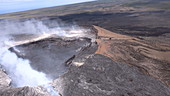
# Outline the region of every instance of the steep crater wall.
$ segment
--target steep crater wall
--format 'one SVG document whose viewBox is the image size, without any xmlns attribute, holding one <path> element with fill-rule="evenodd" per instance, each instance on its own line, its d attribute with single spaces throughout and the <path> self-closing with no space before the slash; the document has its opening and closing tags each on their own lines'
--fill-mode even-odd
<svg viewBox="0 0 170 96">
<path fill-rule="evenodd" d="M 54 79 L 58 77 L 67 71 L 67 67 L 68 67 L 65 63 L 65 62 L 79 53 L 79 51 L 85 47 L 89 46 L 91 44 L 91 40 L 87 38 L 82 38 L 71 40 L 66 40 L 59 38 L 49 38 L 45 39 L 38 41 L 25 44 L 16 46 L 9 49 L 10 50 L 16 53 L 19 57 L 30 60 L 32 68 L 40 72 L 46 73 L 48 77 Z M 17 49 L 18 50 L 20 51 L 18 53 Z M 16 48 L 17 50 L 15 50 Z"/>
</svg>

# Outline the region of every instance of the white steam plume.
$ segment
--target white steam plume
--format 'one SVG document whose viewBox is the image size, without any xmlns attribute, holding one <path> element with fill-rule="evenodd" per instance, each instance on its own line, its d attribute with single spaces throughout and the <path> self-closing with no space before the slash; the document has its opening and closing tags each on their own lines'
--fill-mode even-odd
<svg viewBox="0 0 170 96">
<path fill-rule="evenodd" d="M 34 86 L 46 84 L 50 82 L 51 80 L 47 78 L 45 74 L 32 69 L 30 65 L 29 60 L 24 59 L 20 58 L 18 58 L 16 54 L 8 50 L 3 39 L 3 42 L 1 37 L 1 41 L 0 48 L 1 48 L 0 53 L 0 64 L 4 67 L 11 78 L 15 86 L 17 87 L 30 86 Z"/>
<path fill-rule="evenodd" d="M 77 26 L 65 27 L 60 27 L 57 23 L 57 26 L 50 28 L 44 24 L 43 23 L 43 22 L 35 20 L 31 20 L 22 22 L 0 21 L 0 47 L 1 48 L 0 53 L 0 63 L 5 69 L 11 78 L 13 83 L 16 86 L 14 87 L 32 86 L 45 85 L 44 88 L 46 88 L 49 93 L 53 94 L 53 96 L 59 96 L 58 93 L 53 90 L 53 88 L 47 83 L 51 82 L 51 79 L 47 78 L 45 73 L 39 72 L 31 68 L 29 60 L 21 58 L 18 58 L 16 54 L 8 50 L 9 47 L 14 46 L 15 46 L 16 42 L 20 42 L 25 43 L 40 39 L 47 38 L 52 35 L 54 35 L 62 37 L 72 37 L 76 38 L 81 37 L 87 37 L 93 39 L 94 37 L 95 36 L 88 32 L 90 32 L 91 31 Z M 14 50 L 19 52 L 20 51 L 14 48 Z M 19 38 L 17 37 L 18 35 L 19 37 Z M 20 44 L 22 43 L 17 43 Z"/>
<path fill-rule="evenodd" d="M 43 23 L 42 21 L 38 21 L 33 19 L 33 20 L 26 21 L 22 22 L 18 22 L 4 21 L 0 22 L 0 33 L 3 33 L 3 35 L 19 35 L 23 34 L 40 35 L 44 35 L 48 34 L 55 35 L 63 37 L 74 37 L 76 38 L 81 37 L 85 37 L 92 38 L 95 36 L 91 34 L 89 29 L 85 29 L 74 25 L 75 26 L 63 27 L 63 24 L 62 27 L 58 24 L 56 22 L 53 28 L 50 28 Z"/>
<path fill-rule="evenodd" d="M 44 85 L 44 87 L 51 95 L 52 96 L 59 96 L 59 93 L 54 90 L 52 86 L 48 84 L 48 83 L 52 81 L 51 79 L 47 78 L 45 74 L 41 72 L 39 72 L 31 68 L 29 61 L 30 60 L 19 58 L 18 58 L 16 54 L 8 50 L 8 47 L 5 46 L 10 46 L 8 45 L 12 43 L 7 39 L 10 37 L 6 38 L 2 36 L 1 35 L 0 43 L 1 41 L 0 46 L 1 50 L 0 51 L 0 63 L 6 70 L 8 74 L 12 80 L 14 86 L 16 87 L 33 86 Z M 18 51 L 19 53 L 19 50 L 15 50 Z"/>
</svg>

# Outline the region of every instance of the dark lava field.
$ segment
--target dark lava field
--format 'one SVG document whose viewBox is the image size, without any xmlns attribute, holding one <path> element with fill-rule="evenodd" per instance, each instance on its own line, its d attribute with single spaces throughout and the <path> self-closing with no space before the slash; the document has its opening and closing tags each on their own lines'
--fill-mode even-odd
<svg viewBox="0 0 170 96">
<path fill-rule="evenodd" d="M 144 1 L 136 0 L 98 0 L 95 1 L 69 5 L 54 7 L 5 14 L 0 14 L 0 92 L 0 96 L 170 96 L 170 17 L 170 0 L 142 0 Z"/>
</svg>

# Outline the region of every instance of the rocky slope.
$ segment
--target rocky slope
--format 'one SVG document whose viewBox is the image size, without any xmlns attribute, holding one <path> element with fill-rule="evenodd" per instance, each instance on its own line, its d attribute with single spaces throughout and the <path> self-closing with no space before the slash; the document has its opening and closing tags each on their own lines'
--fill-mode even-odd
<svg viewBox="0 0 170 96">
<path fill-rule="evenodd" d="M 158 62 L 154 63 L 155 58 L 151 58 L 148 56 L 158 56 L 153 53 L 148 55 L 140 52 L 149 48 L 147 47 L 152 47 L 151 43 L 148 45 L 141 39 L 110 32 L 100 27 L 94 26 L 96 30 L 97 34 L 97 44 L 94 42 L 89 42 L 90 39 L 78 39 L 69 41 L 55 38 L 41 40 L 36 42 L 26 44 L 17 46 L 17 48 L 26 53 L 24 56 L 17 53 L 19 57 L 25 58 L 29 58 L 32 62 L 33 68 L 39 68 L 35 70 L 40 70 L 44 72 L 51 71 L 57 74 L 59 74 L 62 76 L 54 76 L 55 80 L 49 84 L 62 96 L 154 96 L 170 96 L 170 88 L 164 84 L 169 84 L 163 76 L 167 74 L 159 69 L 163 63 Z M 0 85 L 5 84 L 0 88 L 4 87 L 0 92 L 0 96 L 45 96 L 52 95 L 42 86 L 34 87 L 12 88 L 9 86 L 9 82 L 4 82 Z M 69 66 L 67 71 L 61 73 L 57 69 L 59 66 L 62 70 L 62 66 Z M 56 56 L 60 56 L 62 54 L 66 59 L 61 59 L 61 62 L 56 62 Z M 78 45 L 83 46 L 75 55 L 75 53 L 68 55 L 69 51 L 73 51 L 79 49 Z M 50 65 L 53 61 L 56 67 L 47 67 L 43 71 L 44 64 Z M 4 80 L 10 80 L 8 76 L 1 72 L 1 76 L 5 76 Z M 156 59 L 159 60 L 168 62 L 165 58 L 160 58 Z M 50 60 L 51 62 L 47 62 L 46 55 Z M 157 72 L 162 73 L 162 78 Z M 36 50 L 43 50 L 37 53 Z M 138 47 L 141 51 L 136 51 Z M 53 59 L 51 55 L 56 55 Z M 157 69 L 153 68 L 158 65 Z M 59 52 L 63 52 L 60 54 L 56 54 Z M 35 64 L 43 64 L 43 66 L 39 65 Z M 139 44 L 141 44 L 140 46 L 136 46 Z M 155 77 L 159 75 L 159 78 Z M 135 45 L 130 45 L 134 43 Z M 151 50 L 156 50 L 155 48 Z M 147 66 L 142 66 L 144 64 Z M 165 46 L 160 47 L 164 48 Z M 9 49 L 14 51 L 13 49 Z M 44 58 L 41 56 L 45 56 Z M 51 47 L 48 46 L 51 45 Z"/>
<path fill-rule="evenodd" d="M 164 83 L 169 86 L 170 84 L 169 79 L 170 79 L 168 75 L 169 73 L 170 72 L 168 67 L 170 63 L 170 45 L 164 42 L 165 43 L 154 42 L 150 42 L 143 39 L 133 37 L 129 36 L 122 35 L 111 32 L 102 28 L 95 26 L 95 27 L 98 31 L 98 37 L 97 41 L 99 45 L 99 47 L 97 51 L 96 52 L 97 54 L 101 54 L 111 58 L 113 61 L 120 62 L 125 64 L 129 64 L 141 68 L 145 73 L 150 75 L 156 78 Z"/>
<path fill-rule="evenodd" d="M 57 24 L 62 22 L 63 26 L 70 26 L 74 22 L 80 26 L 92 29 L 92 34 L 97 36 L 92 41 L 90 36 L 85 38 L 77 38 L 65 39 L 57 37 L 50 37 L 40 38 L 27 42 L 16 42 L 17 46 L 9 48 L 9 50 L 16 53 L 18 57 L 31 60 L 31 65 L 35 70 L 43 72 L 54 80 L 48 84 L 49 86 L 40 85 L 40 86 L 31 87 L 27 86 L 19 88 L 14 88 L 10 77 L 1 66 L 0 69 L 0 96 L 59 96 L 53 93 L 58 92 L 60 96 L 170 96 L 170 78 L 169 74 L 170 54 L 170 26 L 169 18 L 170 16 L 169 5 L 169 0 L 146 0 L 142 1 L 136 0 L 132 0 L 135 2 L 130 2 L 127 0 L 100 0 L 95 2 L 76 4 L 65 6 L 55 7 L 36 10 L 23 12 L 0 15 L 1 21 L 5 20 L 20 21 L 29 20 L 33 18 L 41 21 L 50 27 L 55 27 L 56 21 Z M 35 36 L 24 36 L 20 35 L 15 39 L 31 39 Z M 54 90 L 48 90 L 47 87 L 49 87 Z M 19 49 L 20 51 L 15 50 L 15 48 Z"/>
</svg>

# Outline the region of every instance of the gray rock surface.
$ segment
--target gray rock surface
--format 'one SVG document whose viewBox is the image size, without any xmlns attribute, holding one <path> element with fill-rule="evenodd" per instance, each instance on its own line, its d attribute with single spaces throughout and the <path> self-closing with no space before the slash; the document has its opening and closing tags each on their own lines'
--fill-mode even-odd
<svg viewBox="0 0 170 96">
<path fill-rule="evenodd" d="M 63 41 L 60 39 L 47 39 L 45 40 L 34 43 L 17 46 L 21 51 L 21 53 L 16 53 L 23 58 L 29 58 L 34 63 L 41 64 L 42 62 L 37 62 L 38 58 L 31 58 L 32 55 L 39 56 L 43 62 L 49 62 L 43 57 L 46 53 L 47 57 L 49 57 L 53 55 L 58 56 L 65 58 L 62 62 L 60 62 L 62 66 L 65 66 L 64 61 L 69 67 L 67 72 L 52 82 L 52 85 L 56 91 L 57 91 L 63 96 L 170 96 L 170 88 L 166 86 L 159 81 L 147 75 L 146 75 L 139 71 L 139 68 L 136 67 L 114 62 L 110 58 L 100 55 L 94 54 L 98 46 L 94 43 L 89 43 L 88 39 L 77 40 L 69 41 Z M 50 94 L 41 86 L 37 87 L 33 87 L 13 88 L 5 88 L 5 86 L 3 90 L 0 90 L 0 96 L 50 96 Z M 71 54 L 67 54 L 66 49 L 72 51 Z M 56 61 L 55 57 L 52 57 L 51 60 L 55 63 Z M 45 67 L 50 71 L 54 71 L 49 68 L 51 67 Z M 38 50 L 42 50 L 39 53 L 34 53 Z M 22 55 L 22 51 L 28 54 Z M 44 52 L 44 55 L 37 55 Z M 52 45 L 50 49 L 48 45 Z M 60 54 L 59 50 L 63 50 Z M 42 67 L 46 65 L 44 63 Z M 76 52 L 77 48 L 79 51 Z M 40 69 L 42 68 L 37 65 Z M 11 50 L 15 51 L 12 48 Z M 34 64 L 34 68 L 36 68 Z"/>
<path fill-rule="evenodd" d="M 72 66 L 68 72 L 54 82 L 54 85 L 58 91 L 59 89 L 62 96 L 170 96 L 170 88 L 164 85 L 159 81 L 153 78 L 141 73 L 138 68 L 124 64 L 117 63 L 112 61 L 112 60 L 107 57 L 100 55 L 91 55 L 85 60 L 83 65 L 78 67 L 76 66 Z M 65 88 L 61 90 L 61 87 Z"/>
<path fill-rule="evenodd" d="M 37 87 L 32 88 L 34 87 L 24 87 L 22 88 L 9 88 L 1 90 L 0 91 L 0 96 L 50 96 L 50 95 L 47 91 L 42 89 L 43 88 Z"/>
<path fill-rule="evenodd" d="M 0 91 L 2 89 L 10 86 L 11 80 L 7 74 L 0 68 Z"/>
<path fill-rule="evenodd" d="M 81 49 L 81 48 L 85 47 L 91 43 L 90 39 L 84 38 L 81 39 L 67 40 L 59 38 L 49 38 L 35 42 L 30 43 L 14 47 L 19 50 L 21 51 L 19 53 L 13 49 L 11 48 L 10 50 L 14 51 L 16 53 L 21 57 L 30 60 L 32 68 L 40 72 L 42 72 L 46 74 L 51 78 L 55 79 L 56 78 L 61 75 L 67 70 L 67 65 L 66 67 L 65 62 L 73 56 L 77 54 Z"/>
</svg>

